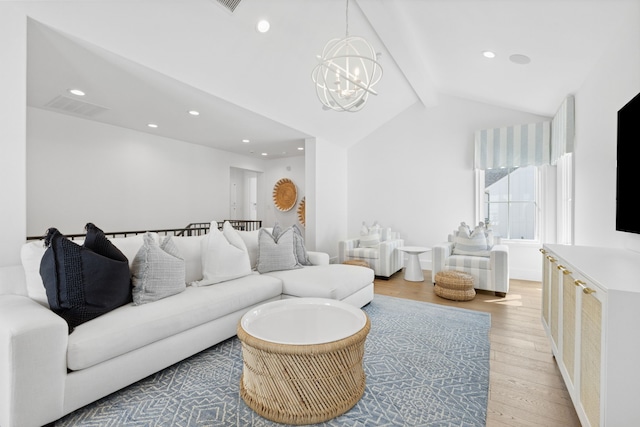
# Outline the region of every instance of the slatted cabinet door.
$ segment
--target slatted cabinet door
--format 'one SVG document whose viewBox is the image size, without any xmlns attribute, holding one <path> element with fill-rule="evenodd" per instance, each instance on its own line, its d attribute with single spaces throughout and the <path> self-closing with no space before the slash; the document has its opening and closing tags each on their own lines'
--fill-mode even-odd
<svg viewBox="0 0 640 427">
<path fill-rule="evenodd" d="M 575 369 L 576 347 L 576 320 L 577 288 L 574 283 L 574 279 L 571 271 L 561 264 L 557 268 L 562 272 L 563 279 L 562 282 L 562 318 L 563 322 L 562 335 L 562 359 L 571 383 L 566 386 L 573 388 L 575 385 Z"/>
<path fill-rule="evenodd" d="M 559 336 L 560 326 L 559 322 L 560 316 L 560 286 L 562 277 L 560 272 L 556 267 L 557 263 L 557 259 L 548 254 L 547 257 L 550 263 L 550 275 L 551 279 L 550 284 L 550 327 L 552 340 L 556 350 L 556 355 L 557 357 L 560 348 L 559 343 Z"/>
<path fill-rule="evenodd" d="M 602 335 L 603 303 L 602 299 L 606 296 L 602 290 L 594 285 L 581 280 L 575 280 L 576 289 L 582 289 L 581 297 L 580 336 L 580 354 L 579 359 L 580 375 L 580 402 L 591 427 L 600 427 L 600 410 L 601 406 L 600 397 L 601 391 Z"/>
<path fill-rule="evenodd" d="M 550 286 L 550 272 L 551 268 L 550 263 L 546 256 L 542 256 L 542 273 L 543 277 L 542 284 L 543 288 L 542 309 L 542 318 L 545 325 L 549 328 L 550 316 L 549 308 Z M 543 255 L 547 254 L 547 251 L 541 248 L 540 251 Z"/>
<path fill-rule="evenodd" d="M 539 249 L 543 256 L 542 260 L 543 264 L 543 277 L 542 284 L 543 288 L 542 307 L 542 321 L 547 333 L 551 339 L 552 350 L 555 357 L 560 357 L 560 347 L 559 343 L 560 333 L 560 312 L 561 308 L 560 303 L 560 288 L 562 279 L 560 271 L 557 267 L 557 259 L 544 249 Z"/>
</svg>

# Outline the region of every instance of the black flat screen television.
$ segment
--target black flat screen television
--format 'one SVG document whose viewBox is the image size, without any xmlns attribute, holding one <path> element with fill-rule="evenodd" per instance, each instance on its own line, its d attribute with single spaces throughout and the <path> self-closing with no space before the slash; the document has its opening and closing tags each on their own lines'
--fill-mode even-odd
<svg viewBox="0 0 640 427">
<path fill-rule="evenodd" d="M 640 201 L 640 93 L 618 111 L 617 142 L 616 194 L 616 230 L 640 234 L 640 209 L 638 205 Z"/>
</svg>

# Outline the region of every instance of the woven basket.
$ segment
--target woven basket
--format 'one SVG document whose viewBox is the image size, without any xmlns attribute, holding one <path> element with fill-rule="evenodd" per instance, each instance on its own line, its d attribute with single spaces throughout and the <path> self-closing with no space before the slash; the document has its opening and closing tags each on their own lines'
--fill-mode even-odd
<svg viewBox="0 0 640 427">
<path fill-rule="evenodd" d="M 434 292 L 439 296 L 446 299 L 460 301 L 466 301 L 474 299 L 476 294 L 474 287 L 473 277 L 470 274 L 462 272 L 450 270 L 447 270 L 436 273 L 435 280 Z"/>
<path fill-rule="evenodd" d="M 357 266 L 365 267 L 369 268 L 370 267 L 368 262 L 363 260 L 357 259 L 350 259 L 352 260 L 347 260 L 343 262 L 343 264 Z"/>
<path fill-rule="evenodd" d="M 346 338 L 329 343 L 310 345 L 293 345 L 272 343 L 249 335 L 239 323 L 236 333 L 242 344 L 243 364 L 243 372 L 240 383 L 240 395 L 248 406 L 261 416 L 275 422 L 296 425 L 321 423 L 342 414 L 352 408 L 361 399 L 365 389 L 365 375 L 363 367 L 364 346 L 366 337 L 370 329 L 370 321 L 368 317 L 365 326 L 358 332 Z"/>
</svg>

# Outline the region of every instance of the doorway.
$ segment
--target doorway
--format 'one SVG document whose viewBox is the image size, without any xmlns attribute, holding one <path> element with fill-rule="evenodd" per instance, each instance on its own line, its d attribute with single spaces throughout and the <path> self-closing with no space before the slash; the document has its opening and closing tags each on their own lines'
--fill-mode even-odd
<svg viewBox="0 0 640 427">
<path fill-rule="evenodd" d="M 262 173 L 246 169 L 230 167 L 230 204 L 229 219 L 246 220 L 255 220 L 259 219 L 262 207 L 258 199 L 259 189 Z"/>
</svg>

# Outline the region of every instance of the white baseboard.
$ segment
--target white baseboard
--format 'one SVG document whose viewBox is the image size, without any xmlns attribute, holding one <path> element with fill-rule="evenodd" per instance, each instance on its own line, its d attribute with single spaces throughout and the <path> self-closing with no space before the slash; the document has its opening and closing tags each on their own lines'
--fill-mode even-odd
<svg viewBox="0 0 640 427">
<path fill-rule="evenodd" d="M 541 272 L 536 270 L 510 270 L 509 275 L 510 273 L 510 279 L 526 280 L 531 281 L 536 281 L 541 282 L 542 278 Z"/>
</svg>

